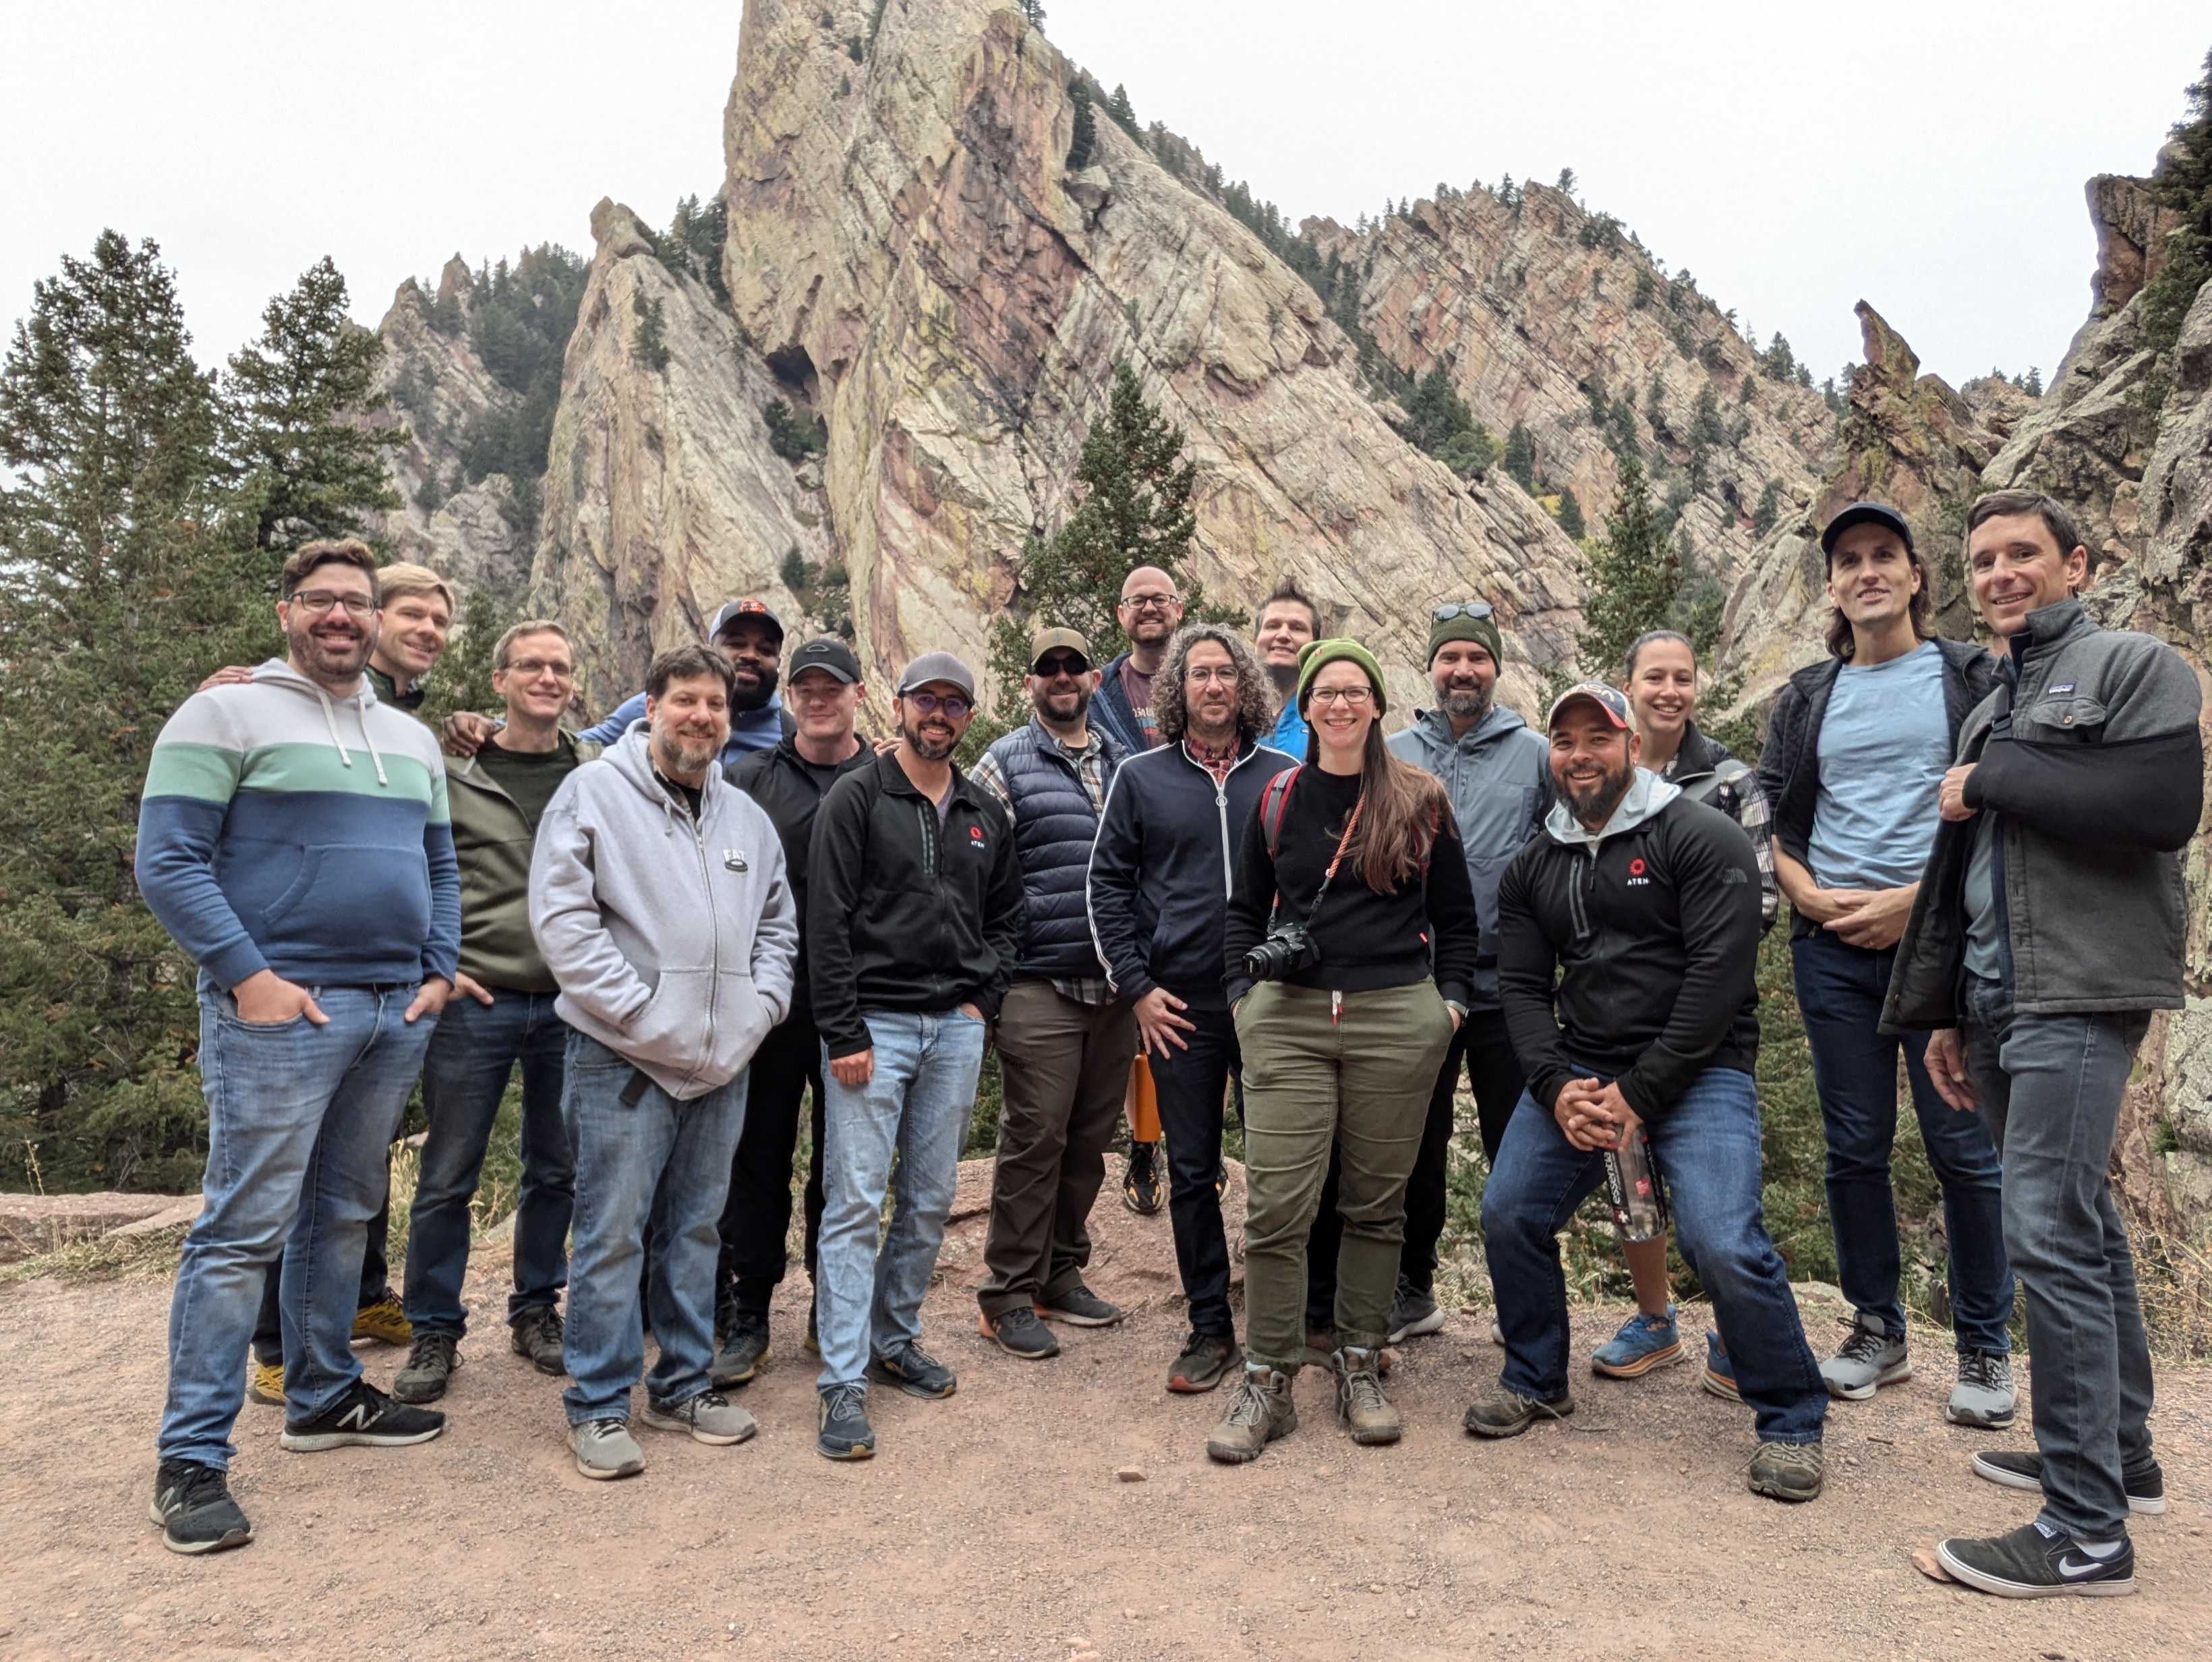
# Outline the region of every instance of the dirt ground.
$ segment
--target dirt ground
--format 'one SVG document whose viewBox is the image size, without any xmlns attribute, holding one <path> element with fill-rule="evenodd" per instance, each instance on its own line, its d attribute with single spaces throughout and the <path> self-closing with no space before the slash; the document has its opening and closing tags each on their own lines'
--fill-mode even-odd
<svg viewBox="0 0 2212 1662">
<path fill-rule="evenodd" d="M 146 1516 L 164 1365 L 167 1280 L 27 1281 L 0 1289 L 0 1400 L 16 1438 L 0 1482 L 0 1653 L 9 1656 L 750 1657 L 1172 1658 L 1747 1657 L 1767 1654 L 2084 1659 L 2212 1657 L 2212 1370 L 2166 1371 L 2154 1424 L 2173 1508 L 2135 1523 L 2140 1593 L 2129 1599 L 2005 1603 L 1923 1579 L 1908 1555 L 1938 1534 L 2000 1532 L 2032 1516 L 2032 1498 L 1974 1480 L 1966 1465 L 1977 1447 L 2031 1446 L 2025 1427 L 1994 1439 L 1946 1425 L 1943 1336 L 1917 1335 L 1921 1377 L 1831 1415 L 1826 1495 L 1792 1509 L 1751 1495 L 1741 1476 L 1753 1446 L 1749 1412 L 1700 1393 L 1690 1365 L 1632 1384 L 1578 1380 L 1576 1417 L 1504 1444 L 1477 1443 L 1459 1427 L 1465 1402 L 1496 1374 L 1484 1316 L 1458 1312 L 1443 1333 L 1407 1345 L 1392 1381 L 1410 1430 L 1394 1449 L 1356 1450 L 1334 1425 L 1325 1378 L 1310 1370 L 1298 1385 L 1301 1428 L 1249 1468 L 1215 1468 L 1202 1452 L 1220 1397 L 1171 1398 L 1160 1383 L 1183 1330 L 1166 1224 L 1101 1203 L 1094 1285 L 1135 1312 L 1120 1330 L 1067 1333 L 1057 1361 L 1020 1363 L 975 1336 L 982 1168 L 970 1175 L 928 1312 L 928 1340 L 961 1373 L 955 1398 L 924 1403 L 879 1388 L 872 1400 L 883 1452 L 868 1464 L 832 1465 L 813 1452 L 812 1360 L 801 1349 L 803 1274 L 786 1282 L 770 1367 L 741 1395 L 763 1427 L 750 1444 L 720 1450 L 646 1430 L 647 1472 L 612 1485 L 578 1476 L 564 1446 L 557 1386 L 507 1354 L 498 1323 L 504 1258 L 482 1251 L 469 1294 L 485 1326 L 465 1342 L 445 1436 L 409 1450 L 282 1453 L 279 1410 L 246 1406 L 234 1484 L 258 1531 L 247 1549 L 196 1561 L 165 1552 Z M 1577 1312 L 1577 1348 L 1608 1334 L 1622 1312 Z M 1832 1343 L 1834 1308 L 1807 1300 L 1815 1348 Z M 401 1353 L 370 1348 L 369 1377 L 387 1385 Z"/>
</svg>

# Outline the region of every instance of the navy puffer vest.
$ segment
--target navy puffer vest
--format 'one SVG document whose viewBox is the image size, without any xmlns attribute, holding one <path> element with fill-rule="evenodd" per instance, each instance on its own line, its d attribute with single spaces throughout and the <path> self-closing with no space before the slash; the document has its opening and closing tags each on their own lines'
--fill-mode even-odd
<svg viewBox="0 0 2212 1662">
<path fill-rule="evenodd" d="M 1073 764 L 1034 720 L 990 746 L 1014 808 L 1016 840 L 1026 902 L 1026 922 L 1013 973 L 1034 977 L 1103 977 L 1086 915 L 1086 877 L 1100 819 Z M 1090 735 L 1104 764 L 1106 784 L 1127 752 L 1102 728 L 1093 724 Z"/>
</svg>

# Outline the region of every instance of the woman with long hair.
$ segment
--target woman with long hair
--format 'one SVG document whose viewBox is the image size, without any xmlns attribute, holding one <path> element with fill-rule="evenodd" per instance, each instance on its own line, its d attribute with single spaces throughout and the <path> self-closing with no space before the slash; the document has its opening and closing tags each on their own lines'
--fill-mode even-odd
<svg viewBox="0 0 2212 1662">
<path fill-rule="evenodd" d="M 1751 839 L 1760 877 L 1762 928 L 1771 927 L 1778 905 L 1767 803 L 1755 772 L 1696 725 L 1698 667 L 1691 640 L 1673 630 L 1655 630 L 1640 636 L 1628 649 L 1622 681 L 1641 740 L 1640 766 L 1732 818 Z M 1683 1359 L 1668 1275 L 1666 1239 L 1625 1245 L 1638 1308 L 1613 1336 L 1592 1353 L 1592 1370 L 1608 1378 L 1634 1379 Z M 1717 1394 L 1735 1399 L 1733 1379 L 1717 1334 L 1708 1332 L 1705 1386 Z"/>
<path fill-rule="evenodd" d="M 1215 1460 L 1248 1462 L 1297 1425 L 1291 1383 L 1304 1361 L 1305 1247 L 1334 1143 L 1342 1149 L 1334 1355 L 1337 1415 L 1358 1444 L 1395 1443 L 1402 1426 L 1382 1391 L 1377 1361 L 1391 1315 L 1404 1223 L 1404 1198 L 1440 1061 L 1467 1008 L 1478 950 L 1479 923 L 1465 860 L 1449 802 L 1435 777 L 1389 753 L 1379 727 L 1387 697 L 1378 664 L 1356 641 L 1316 641 L 1303 649 L 1296 698 L 1311 733 L 1310 761 L 1272 780 L 1244 826 L 1225 929 L 1224 983 L 1243 1059 L 1248 1186 L 1245 1367 L 1237 1393 L 1207 1444 Z"/>
</svg>

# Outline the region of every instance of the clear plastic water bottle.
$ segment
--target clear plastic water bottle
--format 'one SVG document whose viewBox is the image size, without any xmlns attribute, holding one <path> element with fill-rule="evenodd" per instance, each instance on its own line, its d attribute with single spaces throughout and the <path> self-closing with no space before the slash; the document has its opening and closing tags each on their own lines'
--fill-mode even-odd
<svg viewBox="0 0 2212 1662">
<path fill-rule="evenodd" d="M 1619 1148 L 1604 1152 L 1603 1161 L 1614 1224 L 1619 1238 L 1625 1242 L 1644 1242 L 1664 1236 L 1668 1218 L 1662 1184 L 1645 1135 L 1641 1125 L 1620 1139 Z"/>
</svg>

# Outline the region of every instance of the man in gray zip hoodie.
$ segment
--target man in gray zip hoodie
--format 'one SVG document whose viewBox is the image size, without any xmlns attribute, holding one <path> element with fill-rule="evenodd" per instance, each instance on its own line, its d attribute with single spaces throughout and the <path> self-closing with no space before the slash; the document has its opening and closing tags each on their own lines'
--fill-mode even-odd
<svg viewBox="0 0 2212 1662">
<path fill-rule="evenodd" d="M 650 1222 L 652 1325 L 661 1351 L 647 1384 L 646 1423 L 713 1444 L 735 1444 L 753 1434 L 753 1418 L 710 1386 L 719 1221 L 744 1109 L 744 1069 L 766 1032 L 788 1009 L 799 934 L 780 840 L 763 811 L 724 780 L 715 764 L 727 734 L 732 673 L 721 654 L 696 645 L 660 654 L 648 673 L 647 722 L 562 782 L 540 822 L 528 891 L 532 933 L 562 991 L 555 1010 L 570 1027 L 562 1109 L 575 1148 L 576 1192 L 564 1357 L 573 1382 L 563 1396 L 577 1466 L 586 1477 L 616 1478 L 641 1470 L 642 1457 L 628 1428 L 631 1387 L 644 1361 L 639 1259 Z"/>
</svg>

